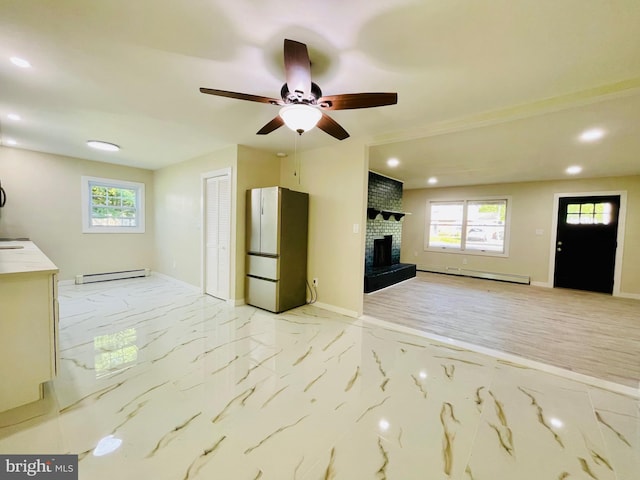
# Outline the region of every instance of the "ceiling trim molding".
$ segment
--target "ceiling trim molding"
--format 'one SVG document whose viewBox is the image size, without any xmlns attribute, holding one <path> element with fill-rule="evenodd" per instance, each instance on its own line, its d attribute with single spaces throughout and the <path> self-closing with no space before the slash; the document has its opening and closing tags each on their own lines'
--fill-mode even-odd
<svg viewBox="0 0 640 480">
<path fill-rule="evenodd" d="M 434 123 L 408 130 L 380 135 L 373 138 L 372 142 L 368 143 L 369 147 L 436 136 L 484 127 L 547 114 L 620 98 L 632 96 L 640 94 L 640 77 L 631 79 L 590 89 L 497 110 L 490 111 L 466 117 Z"/>
</svg>

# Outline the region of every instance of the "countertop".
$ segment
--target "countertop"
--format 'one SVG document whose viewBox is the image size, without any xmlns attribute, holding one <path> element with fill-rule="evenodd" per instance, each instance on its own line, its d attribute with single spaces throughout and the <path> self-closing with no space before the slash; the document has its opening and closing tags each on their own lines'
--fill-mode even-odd
<svg viewBox="0 0 640 480">
<path fill-rule="evenodd" d="M 33 273 L 37 272 L 44 273 L 56 273 L 60 270 L 32 241 L 0 241 L 0 275 L 24 273 Z"/>
</svg>

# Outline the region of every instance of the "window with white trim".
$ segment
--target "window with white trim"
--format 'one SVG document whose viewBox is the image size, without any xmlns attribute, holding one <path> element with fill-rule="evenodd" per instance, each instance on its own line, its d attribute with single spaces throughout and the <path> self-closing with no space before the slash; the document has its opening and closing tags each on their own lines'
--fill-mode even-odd
<svg viewBox="0 0 640 480">
<path fill-rule="evenodd" d="M 84 176 L 82 176 L 82 207 L 83 233 L 145 233 L 145 211 L 144 204 L 145 192 L 143 183 Z"/>
<path fill-rule="evenodd" d="M 449 201 L 427 201 L 427 217 L 425 236 L 425 250 L 436 251 L 444 251 L 452 253 L 461 252 L 469 254 L 482 254 L 506 256 L 508 252 L 508 198 L 492 198 L 488 199 Z"/>
</svg>

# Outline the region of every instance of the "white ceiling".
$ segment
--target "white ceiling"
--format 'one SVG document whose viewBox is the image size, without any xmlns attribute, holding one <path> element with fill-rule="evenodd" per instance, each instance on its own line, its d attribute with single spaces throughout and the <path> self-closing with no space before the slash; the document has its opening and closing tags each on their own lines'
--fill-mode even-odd
<svg viewBox="0 0 640 480">
<path fill-rule="evenodd" d="M 21 148 L 153 169 L 208 153 L 231 144 L 248 145 L 276 153 L 325 146 L 339 142 L 316 128 L 296 141 L 296 134 L 284 128 L 262 137 L 254 133 L 277 114 L 277 107 L 200 94 L 199 86 L 275 97 L 284 81 L 282 46 L 284 37 L 308 44 L 313 78 L 326 95 L 373 91 L 398 91 L 398 105 L 330 113 L 354 137 L 363 137 L 373 145 L 370 154 L 371 168 L 404 181 L 407 188 L 421 188 L 429 176 L 438 176 L 441 186 L 561 178 L 568 164 L 582 164 L 584 177 L 640 174 L 640 2 L 636 0 L 603 1 L 599 0 L 465 0 L 295 0 L 134 0 L 0 0 L 0 133 L 3 146 L 13 138 Z M 575 140 L 581 131 L 598 125 L 608 132 L 600 142 L 586 145 Z M 120 144 L 122 150 L 114 155 L 86 148 L 89 138 Z M 34 67 L 22 70 L 8 62 L 11 55 L 28 59 Z M 392 170 L 384 163 L 391 155 L 400 159 L 400 166 Z M 21 115 L 20 122 L 7 119 L 9 112 Z"/>
</svg>

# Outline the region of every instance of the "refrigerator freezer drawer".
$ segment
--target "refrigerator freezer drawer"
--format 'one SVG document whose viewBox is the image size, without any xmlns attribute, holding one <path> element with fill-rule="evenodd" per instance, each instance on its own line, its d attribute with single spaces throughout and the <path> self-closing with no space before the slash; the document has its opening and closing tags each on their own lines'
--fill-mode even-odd
<svg viewBox="0 0 640 480">
<path fill-rule="evenodd" d="M 251 276 L 264 278 L 274 280 L 279 280 L 279 258 L 259 256 L 249 254 L 247 257 L 246 273 Z"/>
<path fill-rule="evenodd" d="M 278 313 L 279 305 L 279 282 L 247 276 L 247 304 L 273 312 Z"/>
</svg>

